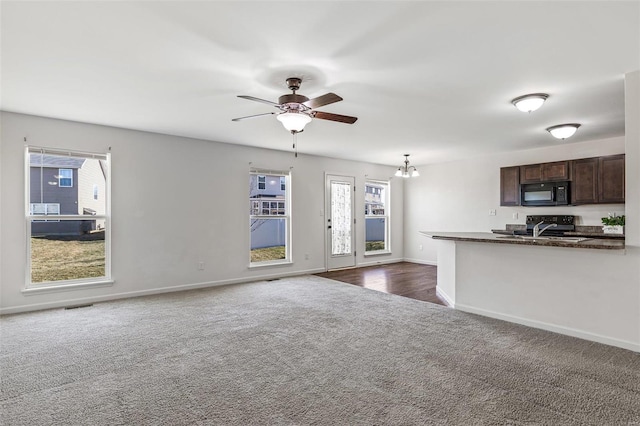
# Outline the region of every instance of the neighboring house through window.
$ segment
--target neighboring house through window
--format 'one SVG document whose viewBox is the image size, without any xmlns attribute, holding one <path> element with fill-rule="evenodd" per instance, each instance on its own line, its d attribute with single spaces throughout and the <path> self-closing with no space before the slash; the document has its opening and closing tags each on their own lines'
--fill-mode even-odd
<svg viewBox="0 0 640 426">
<path fill-rule="evenodd" d="M 387 252 L 390 250 L 389 241 L 389 189 L 389 185 L 388 181 L 375 181 L 369 180 L 365 182 L 365 254 L 374 254 L 378 252 Z"/>
<path fill-rule="evenodd" d="M 28 196 L 25 209 L 28 268 L 26 282 L 26 290 L 35 291 L 39 288 L 58 287 L 68 285 L 89 285 L 111 281 L 110 264 L 110 213 L 108 209 L 109 167 L 109 154 L 94 154 L 75 152 L 63 152 L 52 149 L 28 147 L 26 151 L 26 192 Z"/>
<path fill-rule="evenodd" d="M 250 173 L 250 189 L 249 193 L 250 209 L 250 265 L 255 266 L 278 263 L 290 262 L 290 196 L 288 192 L 290 176 L 288 172 L 271 171 L 267 174 L 259 174 L 255 171 Z"/>
</svg>

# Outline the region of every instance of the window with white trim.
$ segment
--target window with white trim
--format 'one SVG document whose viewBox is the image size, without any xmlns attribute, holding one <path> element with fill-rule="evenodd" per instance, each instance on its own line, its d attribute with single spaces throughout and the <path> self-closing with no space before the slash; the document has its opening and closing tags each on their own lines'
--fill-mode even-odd
<svg viewBox="0 0 640 426">
<path fill-rule="evenodd" d="M 71 169 L 59 169 L 58 174 L 59 187 L 69 187 L 69 188 L 73 187 L 73 170 Z"/>
<path fill-rule="evenodd" d="M 390 251 L 389 240 L 390 217 L 389 214 L 389 181 L 381 181 L 367 180 L 365 183 L 365 254 L 374 254 Z"/>
<path fill-rule="evenodd" d="M 290 230 L 290 172 L 271 171 L 263 174 L 253 171 L 250 175 L 250 189 L 249 193 L 250 205 L 250 266 L 258 266 L 290 262 L 290 243 L 291 239 Z"/>
<path fill-rule="evenodd" d="M 110 167 L 109 154 L 70 152 L 28 146 L 25 150 L 25 209 L 27 253 L 26 289 L 32 289 L 84 284 L 89 285 L 111 281 L 110 262 L 110 242 L 109 179 Z M 99 192 L 105 196 L 96 197 Z"/>
</svg>

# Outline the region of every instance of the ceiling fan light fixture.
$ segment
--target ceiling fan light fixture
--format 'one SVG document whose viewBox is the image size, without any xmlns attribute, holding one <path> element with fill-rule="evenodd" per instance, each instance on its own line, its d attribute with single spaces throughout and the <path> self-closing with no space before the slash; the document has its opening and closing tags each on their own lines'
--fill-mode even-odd
<svg viewBox="0 0 640 426">
<path fill-rule="evenodd" d="M 529 94 L 518 97 L 512 100 L 512 104 L 520 111 L 529 113 L 538 109 L 539 109 L 549 96 L 548 94 L 540 93 L 536 93 L 532 94 Z"/>
<path fill-rule="evenodd" d="M 572 136 L 577 130 L 581 125 L 577 123 L 567 123 L 569 124 L 564 124 L 552 126 L 546 129 L 551 135 L 558 139 L 563 140 Z"/>
<path fill-rule="evenodd" d="M 414 168 L 411 174 L 411 177 L 419 177 L 420 175 L 417 169 L 415 168 Z"/>
<path fill-rule="evenodd" d="M 283 124 L 284 128 L 291 132 L 300 132 L 304 129 L 305 125 L 312 121 L 312 117 L 306 114 L 300 112 L 296 112 L 288 111 L 277 115 L 277 120 Z"/>
<path fill-rule="evenodd" d="M 395 174 L 396 177 L 403 177 L 403 173 L 402 168 L 398 168 L 398 169 Z"/>
</svg>

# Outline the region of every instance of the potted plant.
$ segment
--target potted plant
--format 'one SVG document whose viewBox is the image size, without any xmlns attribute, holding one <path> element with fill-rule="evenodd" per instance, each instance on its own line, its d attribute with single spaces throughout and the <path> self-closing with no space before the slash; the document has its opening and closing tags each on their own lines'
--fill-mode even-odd
<svg viewBox="0 0 640 426">
<path fill-rule="evenodd" d="M 624 234 L 625 216 L 626 215 L 618 216 L 614 213 L 614 214 L 609 213 L 607 217 L 601 218 L 603 225 L 603 232 L 606 234 Z"/>
</svg>

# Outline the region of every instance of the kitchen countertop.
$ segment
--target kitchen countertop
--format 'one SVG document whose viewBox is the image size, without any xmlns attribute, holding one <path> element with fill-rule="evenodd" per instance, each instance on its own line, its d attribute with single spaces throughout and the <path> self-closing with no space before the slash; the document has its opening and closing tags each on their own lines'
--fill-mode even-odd
<svg viewBox="0 0 640 426">
<path fill-rule="evenodd" d="M 420 233 L 433 239 L 474 242 L 487 243 L 510 244 L 534 246 L 567 247 L 565 248 L 594 249 L 620 250 L 625 248 L 625 241 L 620 239 L 590 238 L 579 242 L 569 241 L 558 239 L 544 239 L 544 234 L 542 239 L 527 239 L 509 238 L 505 234 L 500 234 L 484 232 L 442 232 L 420 231 Z"/>
</svg>

